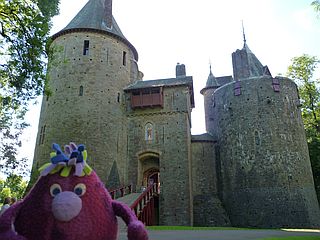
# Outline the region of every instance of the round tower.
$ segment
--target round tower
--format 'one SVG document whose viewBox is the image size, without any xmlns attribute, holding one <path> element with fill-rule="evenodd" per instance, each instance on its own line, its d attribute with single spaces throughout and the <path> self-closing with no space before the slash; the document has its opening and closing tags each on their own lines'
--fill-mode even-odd
<svg viewBox="0 0 320 240">
<path fill-rule="evenodd" d="M 205 89 L 204 87 L 201 91 L 201 93 L 204 97 L 204 103 L 205 117 L 206 131 L 211 134 L 215 133 L 214 132 L 212 128 L 213 126 L 212 121 L 213 123 L 214 119 L 213 112 L 209 110 L 213 107 L 214 107 L 215 102 L 214 97 L 214 91 L 218 88 L 220 87 L 215 77 L 212 72 L 211 65 L 210 66 L 210 71 L 206 84 Z"/>
<path fill-rule="evenodd" d="M 34 159 L 34 169 L 43 163 L 48 161 L 48 154 L 51 150 L 51 144 L 55 142 L 62 145 L 72 141 L 85 144 L 90 151 L 88 159 L 103 181 L 107 182 L 107 186 L 116 187 L 126 183 L 126 161 L 127 127 L 125 115 L 125 102 L 123 90 L 126 86 L 135 81 L 142 75 L 139 71 L 137 66 L 138 54 L 132 44 L 125 38 L 112 15 L 112 0 L 90 0 L 76 16 L 64 29 L 52 36 L 53 41 L 50 47 L 54 55 L 49 61 L 48 69 L 49 81 L 49 88 L 52 94 L 43 98 Z"/>
<path fill-rule="evenodd" d="M 217 118 L 213 127 L 216 131 L 220 152 L 221 173 L 223 189 L 223 200 L 233 224 L 239 226 L 268 227 L 302 227 L 319 226 L 319 209 L 315 192 L 305 133 L 298 104 L 299 100 L 296 85 L 290 80 L 286 78 L 276 78 L 280 85 L 280 92 L 275 92 L 273 86 L 274 79 L 270 77 L 259 77 L 241 81 L 241 95 L 234 96 L 235 82 L 222 87 L 215 92 L 216 107 L 212 109 L 213 113 Z"/>
<path fill-rule="evenodd" d="M 296 84 L 288 78 L 272 77 L 267 67 L 262 65 L 245 44 L 243 49 L 233 53 L 233 62 L 235 81 L 223 85 L 214 91 L 213 96 L 208 96 L 208 101 L 206 94 L 213 94 L 204 89 L 206 116 L 213 118 L 206 121 L 208 131 L 216 138 L 219 151 L 217 159 L 219 168 L 218 177 L 220 191 L 225 208 L 229 215 L 232 225 L 247 227 L 320 227 L 319 207 L 315 191 L 304 128 L 299 107 L 299 99 Z M 214 104 L 209 101 L 214 98 Z"/>
</svg>

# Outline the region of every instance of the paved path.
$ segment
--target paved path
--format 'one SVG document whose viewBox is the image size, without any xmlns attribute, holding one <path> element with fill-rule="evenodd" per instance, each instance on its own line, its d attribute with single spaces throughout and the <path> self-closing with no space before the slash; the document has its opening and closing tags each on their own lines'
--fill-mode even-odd
<svg viewBox="0 0 320 240">
<path fill-rule="evenodd" d="M 190 230 L 186 231 L 178 230 L 180 231 L 165 230 L 157 231 L 153 230 L 149 230 L 149 240 L 213 240 L 255 240 L 268 237 L 274 237 L 297 236 L 320 236 L 320 230 L 314 231 L 305 231 L 301 230 L 297 231 L 267 230 L 198 230 L 192 231 Z M 122 219 L 118 218 L 119 228 L 119 236 L 118 240 L 127 240 L 126 226 Z M 135 200 L 139 197 L 140 193 L 133 193 L 117 200 L 125 203 L 130 206 Z"/>
<path fill-rule="evenodd" d="M 149 240 L 210 240 L 256 240 L 261 238 L 272 237 L 297 236 L 320 236 L 320 231 L 316 232 L 292 232 L 277 230 L 202 230 L 190 231 L 159 231 L 149 230 Z M 124 232 L 120 232 L 118 240 L 127 240 L 126 233 Z"/>
</svg>

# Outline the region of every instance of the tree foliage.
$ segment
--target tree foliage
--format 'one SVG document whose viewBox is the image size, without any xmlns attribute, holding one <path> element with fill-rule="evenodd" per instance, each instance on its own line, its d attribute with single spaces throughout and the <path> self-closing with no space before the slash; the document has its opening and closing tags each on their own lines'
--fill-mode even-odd
<svg viewBox="0 0 320 240">
<path fill-rule="evenodd" d="M 313 134 L 320 133 L 320 93 L 318 88 L 317 90 L 317 84 L 320 84 L 319 80 L 314 80 L 313 75 L 319 61 L 316 57 L 305 55 L 301 55 L 303 56 L 292 58 L 292 65 L 289 66 L 288 71 L 288 76 L 293 79 L 297 83 L 301 100 L 302 106 L 302 114 L 306 130 L 311 131 L 317 131 Z"/>
<path fill-rule="evenodd" d="M 314 7 L 315 11 L 320 12 L 320 0 L 316 0 L 314 1 L 310 4 Z"/>
<path fill-rule="evenodd" d="M 301 55 L 303 56 L 293 58 L 292 63 L 288 68 L 288 77 L 292 78 L 297 84 L 299 92 L 301 104 L 301 111 L 307 138 L 310 157 L 313 173 L 314 180 L 319 202 L 320 200 L 320 92 L 319 87 L 320 83 L 320 79 L 314 79 L 313 75 L 320 60 L 316 57 L 307 55 Z"/>
<path fill-rule="evenodd" d="M 21 146 L 19 138 L 23 130 L 27 125 L 24 121 L 24 117 L 30 102 L 38 96 L 43 93 L 46 80 L 46 66 L 48 53 L 46 50 L 46 44 L 49 38 L 49 33 L 51 26 L 51 18 L 58 13 L 59 0 L 0 0 L 0 171 L 14 170 L 18 166 L 22 166 L 16 158 L 17 148 Z"/>
<path fill-rule="evenodd" d="M 11 174 L 4 180 L 0 179 L 0 202 L 3 202 L 4 198 L 9 197 L 14 197 L 18 199 L 21 199 L 24 195 L 27 186 L 27 182 L 23 180 L 23 179 L 21 176 L 13 174 Z"/>
</svg>

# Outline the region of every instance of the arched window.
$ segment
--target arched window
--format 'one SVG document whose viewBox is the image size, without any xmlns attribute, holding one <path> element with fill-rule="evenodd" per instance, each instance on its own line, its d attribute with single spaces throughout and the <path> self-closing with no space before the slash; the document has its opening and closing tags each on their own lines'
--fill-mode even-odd
<svg viewBox="0 0 320 240">
<path fill-rule="evenodd" d="M 79 96 L 83 96 L 83 86 L 80 86 L 79 91 Z"/>
<path fill-rule="evenodd" d="M 152 141 L 154 136 L 154 132 L 153 125 L 152 123 L 147 123 L 145 126 L 145 140 L 148 141 Z"/>
</svg>

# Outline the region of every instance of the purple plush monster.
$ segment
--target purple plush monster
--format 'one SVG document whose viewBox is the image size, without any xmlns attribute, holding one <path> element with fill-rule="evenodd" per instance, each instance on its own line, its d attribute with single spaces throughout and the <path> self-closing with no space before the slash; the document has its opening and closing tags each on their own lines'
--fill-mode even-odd
<svg viewBox="0 0 320 240">
<path fill-rule="evenodd" d="M 51 157 L 51 163 L 42 167 L 40 177 L 28 195 L 21 201 L 10 207 L 0 218 L 0 240 L 7 240 L 97 240 L 117 240 L 118 227 L 116 216 L 121 217 L 128 226 L 128 240 L 147 240 L 148 236 L 143 224 L 136 217 L 132 210 L 126 205 L 112 199 L 101 181 L 96 174 L 86 163 L 87 154 L 83 145 L 76 146 L 72 143 L 64 149 L 66 153 L 63 153 L 58 145 L 54 143 L 53 148 L 57 151 Z"/>
</svg>

